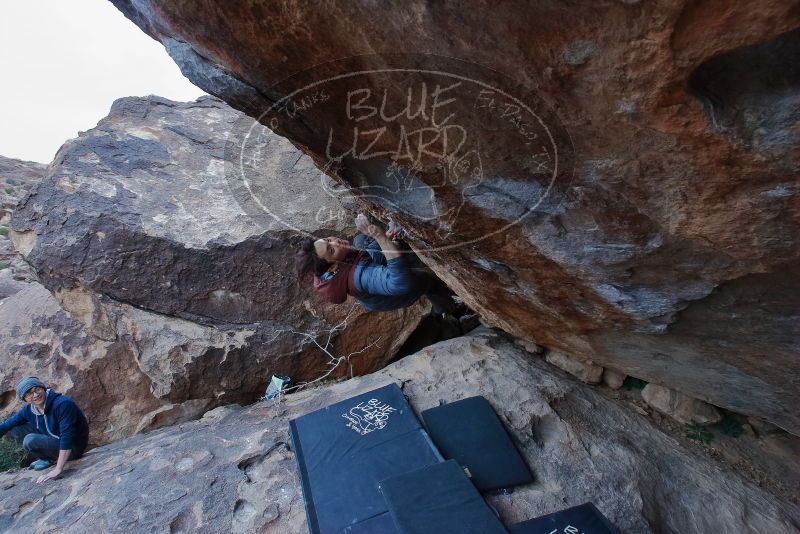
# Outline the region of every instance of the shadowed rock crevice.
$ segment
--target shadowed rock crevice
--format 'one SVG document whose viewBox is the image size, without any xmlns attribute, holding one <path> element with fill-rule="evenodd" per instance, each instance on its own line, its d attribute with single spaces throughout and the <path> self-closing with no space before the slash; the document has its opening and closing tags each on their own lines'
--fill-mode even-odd
<svg viewBox="0 0 800 534">
<path fill-rule="evenodd" d="M 0 409 L 4 409 L 6 408 L 17 399 L 17 395 L 15 390 L 8 390 L 10 391 L 3 392 L 0 396 Z"/>
<path fill-rule="evenodd" d="M 783 150 L 795 148 L 800 140 L 800 131 L 795 127 L 800 119 L 800 29 L 781 35 L 767 42 L 738 49 L 717 56 L 703 63 L 692 72 L 689 79 L 689 91 L 703 103 L 710 123 L 717 130 L 740 140 L 756 149 L 779 154 Z"/>
</svg>

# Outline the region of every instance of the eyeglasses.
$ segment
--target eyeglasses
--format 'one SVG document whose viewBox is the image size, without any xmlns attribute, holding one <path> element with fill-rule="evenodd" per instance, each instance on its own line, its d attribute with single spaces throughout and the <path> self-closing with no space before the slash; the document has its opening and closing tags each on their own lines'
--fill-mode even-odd
<svg viewBox="0 0 800 534">
<path fill-rule="evenodd" d="M 39 391 L 40 395 L 45 393 L 45 389 L 39 386 L 34 386 L 34 387 L 24 394 L 23 398 L 26 402 L 30 402 L 30 401 L 33 397 L 34 392 Z"/>
</svg>

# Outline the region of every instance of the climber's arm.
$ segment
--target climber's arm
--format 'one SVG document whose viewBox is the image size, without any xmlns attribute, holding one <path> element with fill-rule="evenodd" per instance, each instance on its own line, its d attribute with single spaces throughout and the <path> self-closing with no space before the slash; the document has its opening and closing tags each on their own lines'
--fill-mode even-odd
<svg viewBox="0 0 800 534">
<path fill-rule="evenodd" d="M 369 223 L 365 215 L 359 214 L 356 220 L 356 226 L 359 232 L 377 241 L 387 261 L 400 257 L 402 254 L 398 247 L 389 239 L 384 231 L 376 225 Z"/>
</svg>

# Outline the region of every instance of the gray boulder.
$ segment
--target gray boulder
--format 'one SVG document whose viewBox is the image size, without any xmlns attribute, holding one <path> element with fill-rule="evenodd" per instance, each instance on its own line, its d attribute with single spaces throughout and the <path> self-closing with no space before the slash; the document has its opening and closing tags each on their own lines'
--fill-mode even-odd
<svg viewBox="0 0 800 534">
<path fill-rule="evenodd" d="M 3 234 L 7 232 L 7 225 L 14 210 L 19 201 L 25 196 L 30 189 L 44 177 L 46 170 L 46 165 L 39 163 L 26 161 L 0 156 L 0 228 Z"/>
<path fill-rule="evenodd" d="M 713 406 L 700 400 L 696 399 L 659 385 L 650 383 L 645 386 L 641 392 L 642 397 L 646 403 L 661 412 L 684 424 L 693 423 L 699 425 L 706 425 L 716 423 L 722 420 L 722 414 Z"/>
</svg>

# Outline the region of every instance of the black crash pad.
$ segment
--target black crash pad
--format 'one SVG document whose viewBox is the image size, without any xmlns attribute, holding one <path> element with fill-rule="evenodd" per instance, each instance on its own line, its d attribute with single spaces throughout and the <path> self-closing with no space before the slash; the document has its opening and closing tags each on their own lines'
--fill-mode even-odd
<svg viewBox="0 0 800 534">
<path fill-rule="evenodd" d="M 342 534 L 399 534 L 391 515 L 387 512 L 381 514 L 351 525 L 342 530 Z"/>
<path fill-rule="evenodd" d="M 399 531 L 403 534 L 507 534 L 506 530 L 495 514 L 486 503 L 455 460 L 448 461 L 425 467 L 381 481 L 380 486 L 389 508 L 390 513 Z"/>
<path fill-rule="evenodd" d="M 397 531 L 385 515 L 388 508 L 378 488 L 378 482 L 386 478 L 439 462 L 441 458 L 397 385 L 391 384 L 376 390 L 345 400 L 290 421 L 290 431 L 297 461 L 306 508 L 309 530 L 314 534 L 369 531 L 375 534 L 393 534 Z"/>
<path fill-rule="evenodd" d="M 513 444 L 502 423 L 487 400 L 481 396 L 476 396 L 423 411 L 421 415 L 431 438 L 445 459 L 453 459 L 469 470 L 474 484 L 480 491 L 489 491 L 528 483 L 533 480 L 530 470 Z"/>
<path fill-rule="evenodd" d="M 508 530 L 512 534 L 617 534 L 618 530 L 612 525 L 592 503 L 587 503 L 582 505 L 563 510 L 552 514 L 529 520 L 510 526 Z"/>
</svg>

